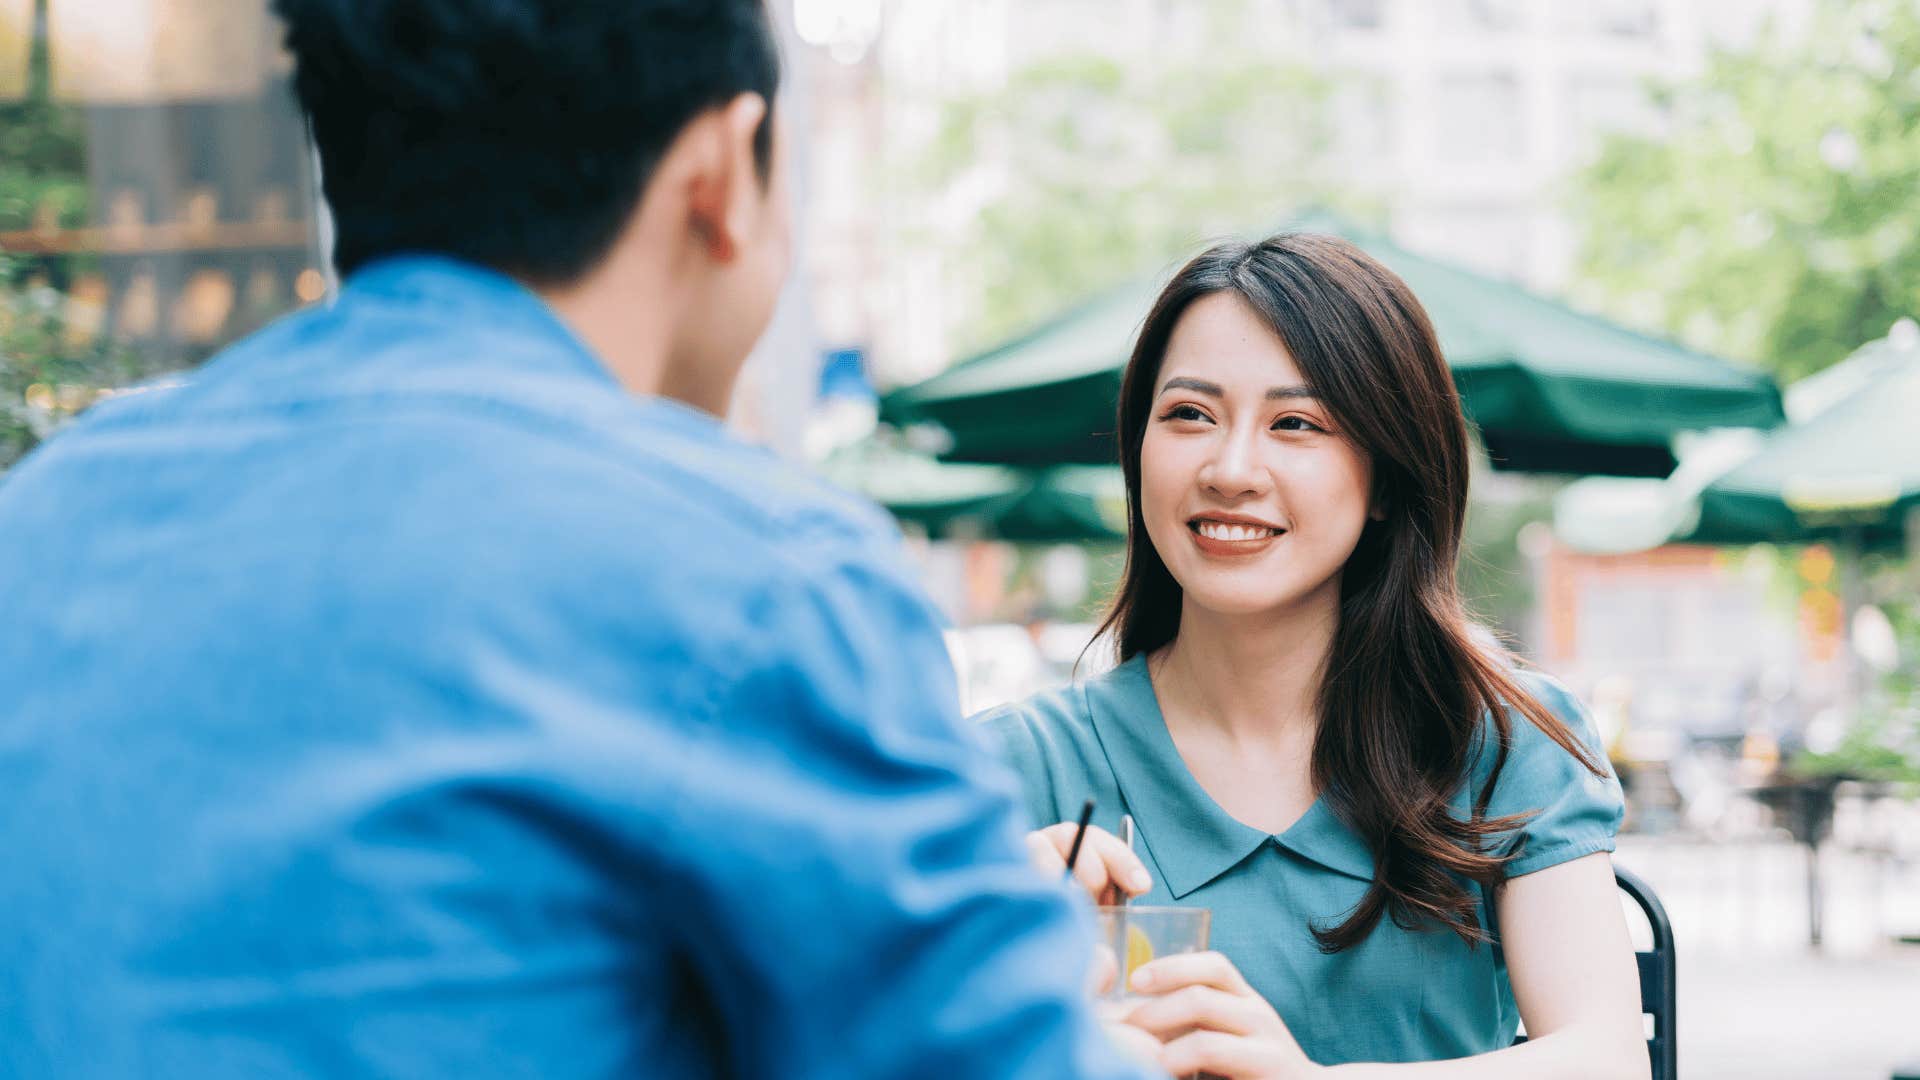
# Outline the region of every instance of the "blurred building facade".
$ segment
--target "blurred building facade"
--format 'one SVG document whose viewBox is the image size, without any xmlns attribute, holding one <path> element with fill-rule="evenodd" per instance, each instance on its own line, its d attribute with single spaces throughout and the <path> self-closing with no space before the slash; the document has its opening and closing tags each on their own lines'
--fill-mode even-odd
<svg viewBox="0 0 1920 1080">
<path fill-rule="evenodd" d="M 63 294 L 66 333 L 78 344 L 109 337 L 140 354 L 147 369 L 189 365 L 289 308 L 323 296 L 314 175 L 304 129 L 289 92 L 290 64 L 264 0 L 212 3 L 181 0 L 6 0 L 0 3 L 0 69 L 18 76 L 0 81 L 0 103 L 19 115 L 10 122 L 47 126 L 43 139 L 17 142 L 22 159 L 3 161 L 22 203 L 0 206 L 0 250 L 16 260 L 21 283 L 49 282 Z"/>
<path fill-rule="evenodd" d="M 991 92 L 1031 63 L 1085 54 L 1141 65 L 1206 46 L 1210 19 L 1232 18 L 1237 38 L 1263 54 L 1307 62 L 1328 76 L 1336 184 L 1383 207 L 1397 242 L 1554 293 L 1567 286 L 1577 248 L 1564 180 L 1614 131 L 1658 131 L 1662 117 L 1642 91 L 1648 83 L 1701 71 L 1714 46 L 1747 43 L 1773 18 L 1790 27 L 1809 16 L 1813 0 L 1593 0 L 1572 5 L 1519 0 L 943 0 L 793 0 L 823 28 L 817 43 L 833 60 L 816 64 L 812 146 L 811 245 L 806 257 L 822 331 L 829 343 L 866 346 L 883 385 L 920 379 L 951 362 L 981 286 L 947 256 L 1014 170 L 990 151 L 961 185 L 908 199 L 892 197 L 890 179 L 939 134 L 943 107 L 959 98 Z"/>
</svg>

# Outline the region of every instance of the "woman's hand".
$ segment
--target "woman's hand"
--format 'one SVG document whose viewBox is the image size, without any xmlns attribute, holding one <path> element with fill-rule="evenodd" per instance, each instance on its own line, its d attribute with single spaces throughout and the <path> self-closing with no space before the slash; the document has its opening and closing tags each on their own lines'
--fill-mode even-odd
<svg viewBox="0 0 1920 1080">
<path fill-rule="evenodd" d="M 1120 1018 L 1096 1009 L 1103 1030 L 1109 1039 L 1131 1058 L 1141 1065 L 1150 1068 L 1157 1067 L 1161 1044 L 1157 1039 L 1140 1028 L 1130 1025 Z M 1097 945 L 1086 983 L 1086 991 L 1089 999 L 1101 999 L 1111 991 L 1117 974 L 1117 959 L 1112 949 L 1103 944 Z"/>
<path fill-rule="evenodd" d="M 1151 877 L 1140 859 L 1115 836 L 1091 825 L 1086 831 L 1074 869 L 1074 878 L 1098 904 L 1118 902 L 1125 895 L 1141 895 L 1151 888 Z M 1028 834 L 1026 838 L 1031 860 L 1042 872 L 1057 875 L 1065 873 L 1067 857 L 1072 847 L 1077 823 L 1060 823 Z"/>
<path fill-rule="evenodd" d="M 1137 993 L 1154 995 L 1127 1015 L 1126 1022 L 1163 1041 L 1160 1066 L 1177 1077 L 1201 1073 L 1236 1080 L 1302 1080 L 1320 1077 L 1325 1070 L 1309 1061 L 1280 1017 L 1222 954 L 1209 952 L 1162 957 L 1135 970 L 1129 987 Z"/>
</svg>

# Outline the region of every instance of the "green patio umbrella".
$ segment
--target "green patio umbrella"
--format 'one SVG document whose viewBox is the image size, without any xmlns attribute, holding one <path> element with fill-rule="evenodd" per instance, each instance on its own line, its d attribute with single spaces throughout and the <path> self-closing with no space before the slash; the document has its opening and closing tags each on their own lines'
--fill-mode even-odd
<svg viewBox="0 0 1920 1080">
<path fill-rule="evenodd" d="M 1498 467 L 1529 471 L 1664 477 L 1674 465 L 1669 443 L 1677 432 L 1715 428 L 1772 426 L 1783 418 L 1778 389 L 1767 375 L 1607 322 L 1478 273 L 1408 252 L 1380 235 L 1324 213 L 1296 220 L 1291 229 L 1340 234 L 1404 277 L 1431 315 L 1466 406 Z M 952 444 L 941 455 L 949 460 L 1030 464 L 1089 464 L 1113 462 L 1114 411 L 1122 369 L 1135 334 L 1165 276 L 1135 281 L 938 375 L 890 394 L 882 402 L 882 417 L 897 426 L 930 425 L 944 430 Z"/>
<path fill-rule="evenodd" d="M 902 522 L 915 524 L 936 537 L 973 530 L 986 514 L 1025 489 L 1027 479 L 1020 470 L 990 465 L 940 462 L 928 457 L 870 442 L 836 453 L 820 467 L 826 478 L 877 503 Z"/>
<path fill-rule="evenodd" d="M 987 523 L 994 537 L 1015 541 L 1062 543 L 1125 539 L 1128 519 L 1124 478 L 1118 466 L 1058 466 L 1031 475 L 1026 487 L 994 508 Z"/>
<path fill-rule="evenodd" d="M 1907 514 L 1920 505 L 1920 339 L 1920 335 L 1901 332 L 1868 346 L 1846 361 L 1795 386 L 1797 402 L 1806 402 L 1792 423 L 1771 433 L 1757 452 L 1705 484 L 1694 503 L 1695 512 L 1678 529 L 1678 539 L 1704 543 L 1801 542 L 1828 541 L 1867 548 L 1899 548 L 1904 544 Z"/>
<path fill-rule="evenodd" d="M 902 522 L 916 525 L 933 538 L 997 539 L 1020 542 L 1059 543 L 1124 539 L 1127 521 L 1124 480 L 1117 466 L 1064 466 L 1040 470 L 962 463 L 944 463 L 926 456 L 876 444 L 865 444 L 835 455 L 821 469 L 829 479 L 876 502 Z"/>
<path fill-rule="evenodd" d="M 1683 453 L 1680 468 L 1668 482 L 1585 479 L 1566 488 L 1556 500 L 1555 527 L 1566 541 L 1583 550 L 1630 551 L 1672 542 L 1719 544 L 1832 542 L 1844 550 L 1900 548 L 1905 541 L 1907 516 L 1920 501 L 1920 330 L 1904 323 L 1886 338 L 1865 346 L 1845 361 L 1791 386 L 1786 395 L 1789 423 L 1768 433 L 1721 433 Z"/>
</svg>

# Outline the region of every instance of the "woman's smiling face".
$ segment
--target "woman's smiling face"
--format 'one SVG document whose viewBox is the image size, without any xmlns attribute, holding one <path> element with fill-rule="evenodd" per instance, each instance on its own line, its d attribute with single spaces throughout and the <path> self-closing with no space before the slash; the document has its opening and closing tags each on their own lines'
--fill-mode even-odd
<svg viewBox="0 0 1920 1080">
<path fill-rule="evenodd" d="M 1140 508 L 1149 539 L 1190 603 L 1219 614 L 1252 614 L 1289 608 L 1307 602 L 1338 601 L 1340 573 L 1369 519 L 1372 470 L 1368 455 L 1342 434 L 1337 419 L 1318 398 L 1280 339 L 1244 301 L 1230 291 L 1201 296 L 1181 314 L 1168 341 L 1141 447 Z"/>
</svg>

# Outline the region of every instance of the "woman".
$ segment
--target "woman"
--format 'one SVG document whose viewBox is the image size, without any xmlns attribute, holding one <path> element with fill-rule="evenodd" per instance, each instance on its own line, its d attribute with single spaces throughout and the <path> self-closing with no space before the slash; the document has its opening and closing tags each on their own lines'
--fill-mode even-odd
<svg viewBox="0 0 1920 1080">
<path fill-rule="evenodd" d="M 1118 888 L 1152 903 L 1211 907 L 1215 953 L 1159 959 L 1136 972 L 1134 989 L 1153 995 L 1128 1021 L 1162 1039 L 1167 1069 L 1242 1078 L 1317 1076 L 1644 1077 L 1648 1070 L 1633 961 L 1609 859 L 1623 803 L 1579 707 L 1557 682 L 1526 672 L 1467 617 L 1454 577 L 1468 485 L 1468 432 L 1427 315 L 1402 281 L 1349 243 L 1298 233 L 1208 250 L 1176 274 L 1148 315 L 1125 375 L 1118 423 L 1130 513 L 1128 569 L 1105 628 L 1117 639 L 1120 666 L 1084 685 L 1045 693 L 987 716 L 1021 778 L 1035 822 L 1065 822 L 1092 796 L 1103 821 L 1076 870 L 1096 897 Z M 1028 838 L 1038 857 L 1058 865 L 1073 826 L 1059 823 Z M 1109 834 L 1124 811 L 1137 822 L 1139 861 Z M 1511 1046 L 1521 1016 L 1532 1040 Z"/>
</svg>

